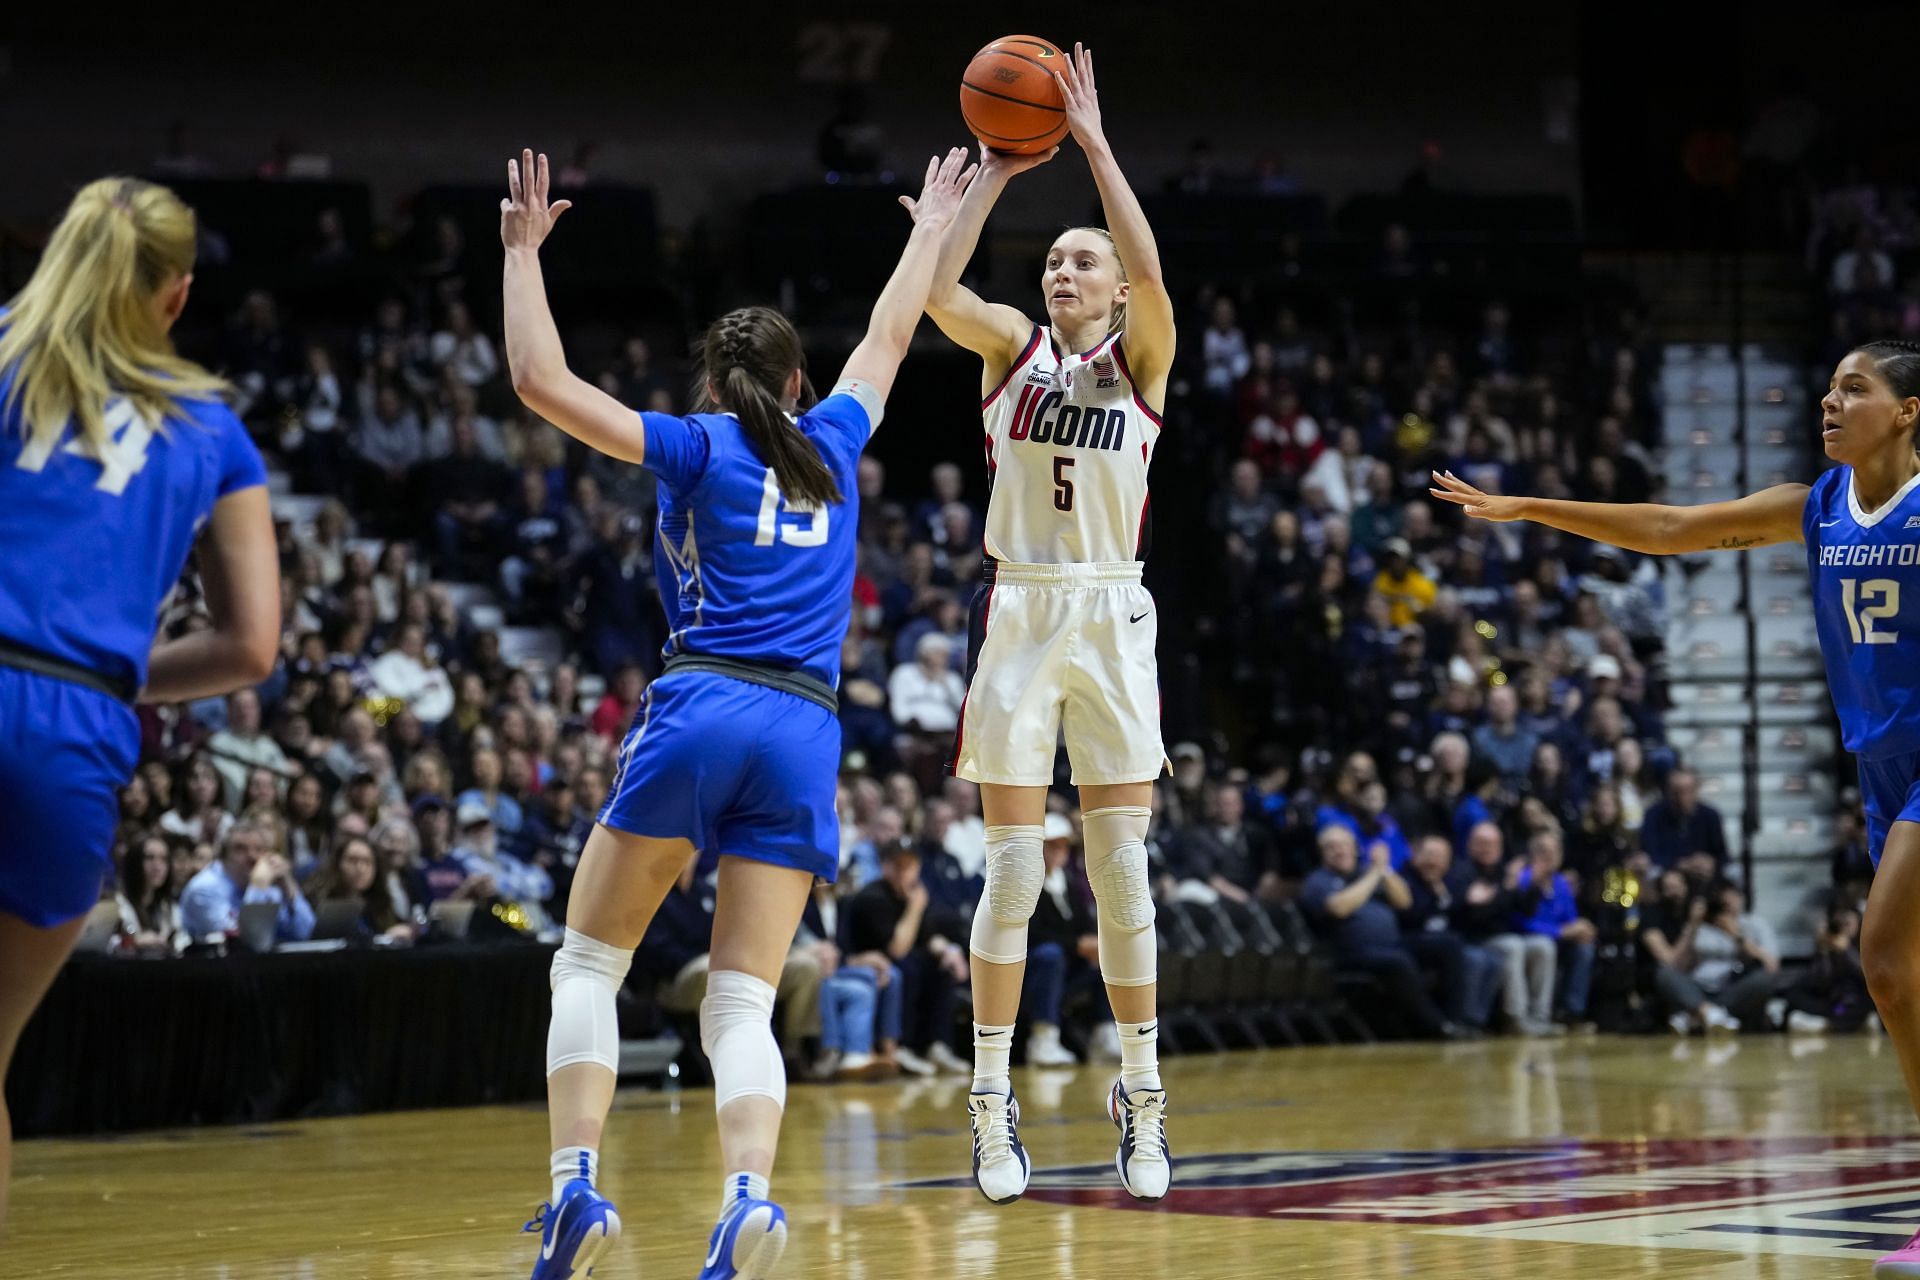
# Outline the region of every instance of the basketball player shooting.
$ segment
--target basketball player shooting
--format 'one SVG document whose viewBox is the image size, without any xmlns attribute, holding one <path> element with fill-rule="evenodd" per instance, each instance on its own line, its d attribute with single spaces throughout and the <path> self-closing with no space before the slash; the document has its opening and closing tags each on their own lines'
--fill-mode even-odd
<svg viewBox="0 0 1920 1280">
<path fill-rule="evenodd" d="M 1066 125 L 1088 159 L 1110 228 L 1071 227 L 1048 250 L 1040 281 L 1047 323 L 1037 326 L 1015 307 L 988 303 L 958 282 L 989 212 L 1011 177 L 1051 158 L 1053 150 L 1011 156 L 983 145 L 981 170 L 947 232 L 927 310 L 944 333 L 983 358 L 983 423 L 991 489 L 985 532 L 986 565 L 970 628 L 972 668 L 952 765 L 956 775 L 980 783 L 987 836 L 986 887 L 970 936 L 975 1010 L 975 1073 L 969 1101 L 976 1183 L 990 1202 L 1007 1203 L 1024 1193 L 1030 1172 L 1009 1077 L 1009 1051 L 1024 978 L 1028 925 L 1045 877 L 1042 822 L 1061 726 L 1082 800 L 1087 871 L 1097 899 L 1099 962 L 1121 1041 L 1122 1067 L 1107 1107 L 1121 1134 L 1116 1164 L 1124 1189 L 1141 1200 L 1160 1200 L 1171 1181 L 1164 1133 L 1166 1097 L 1157 1067 L 1156 935 L 1145 848 L 1154 780 L 1167 766 L 1160 733 L 1154 601 L 1141 583 L 1141 558 L 1147 548 L 1148 472 L 1175 346 L 1175 322 L 1152 231 L 1104 135 L 1091 53 L 1078 45 L 1056 74 Z"/>
</svg>

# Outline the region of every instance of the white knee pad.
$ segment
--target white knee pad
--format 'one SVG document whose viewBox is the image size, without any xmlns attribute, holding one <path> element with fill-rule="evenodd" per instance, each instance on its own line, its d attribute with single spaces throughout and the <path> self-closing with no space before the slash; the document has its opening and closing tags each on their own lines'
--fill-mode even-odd
<svg viewBox="0 0 1920 1280">
<path fill-rule="evenodd" d="M 1013 964 L 1026 960 L 1028 927 L 1044 882 L 1043 828 L 1037 825 L 994 825 L 986 827 L 985 891 L 972 923 L 969 949 L 975 957 L 992 963 Z"/>
<path fill-rule="evenodd" d="M 1145 845 L 1151 810 L 1142 806 L 1113 806 L 1085 812 L 1083 819 L 1087 871 L 1097 904 L 1099 954 L 1103 979 L 1112 986 L 1134 987 L 1152 984 L 1157 978 L 1157 936 Z"/>
<path fill-rule="evenodd" d="M 701 1042 L 713 1070 L 717 1110 L 740 1097 L 766 1096 L 783 1108 L 786 1098 L 786 1079 L 783 1059 L 771 1025 L 776 989 L 758 978 L 740 971 L 718 970 L 709 973 L 707 993 L 700 1006 Z"/>
<path fill-rule="evenodd" d="M 552 1011 L 547 1047 L 547 1070 L 549 1075 L 567 1066 L 593 1062 L 617 1073 L 620 1048 L 615 997 L 630 968 L 634 951 L 615 947 L 568 928 L 550 967 Z"/>
</svg>

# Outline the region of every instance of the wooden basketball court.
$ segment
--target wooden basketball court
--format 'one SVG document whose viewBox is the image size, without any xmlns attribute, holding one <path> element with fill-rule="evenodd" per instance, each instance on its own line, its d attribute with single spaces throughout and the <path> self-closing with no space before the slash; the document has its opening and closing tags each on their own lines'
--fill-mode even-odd
<svg viewBox="0 0 1920 1280">
<path fill-rule="evenodd" d="M 1581 1277 L 1867 1277 L 1873 1257 L 1920 1227 L 1920 1139 L 1884 1040 L 1860 1037 L 1797 1041 L 1776 1037 L 1717 1042 L 1638 1038 L 1311 1049 L 1168 1061 L 1177 1190 L 1160 1207 L 1135 1208 L 1113 1179 L 1114 1130 L 1103 1114 L 1108 1068 L 1015 1073 L 1036 1177 L 1027 1200 L 999 1209 L 970 1187 L 963 1080 L 793 1090 L 775 1190 L 796 1224 L 784 1277 L 847 1280 L 988 1276 L 1035 1280 L 1119 1276 L 1220 1280 L 1280 1276 Z M 545 1193 L 545 1115 L 533 1107 L 405 1114 L 85 1141 L 37 1141 L 19 1147 L 10 1236 L 0 1247 L 0 1275 L 212 1280 L 526 1276 L 534 1240 L 514 1233 Z M 629 1091 L 619 1100 L 601 1180 L 621 1208 L 627 1231 L 598 1280 L 695 1275 L 719 1193 L 709 1093 Z"/>
</svg>

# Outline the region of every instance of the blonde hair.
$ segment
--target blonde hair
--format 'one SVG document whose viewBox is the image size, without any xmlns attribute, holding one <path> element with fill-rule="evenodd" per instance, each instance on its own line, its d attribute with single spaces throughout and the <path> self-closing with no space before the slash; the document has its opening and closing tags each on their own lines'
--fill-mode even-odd
<svg viewBox="0 0 1920 1280">
<path fill-rule="evenodd" d="M 1062 236 L 1077 231 L 1084 231 L 1103 238 L 1112 250 L 1120 280 L 1125 283 L 1128 279 L 1126 267 L 1111 233 L 1106 228 L 1090 225 L 1067 227 L 1061 234 Z M 1109 333 L 1117 331 L 1125 326 L 1126 302 L 1120 302 L 1114 306 L 1109 319 Z"/>
<path fill-rule="evenodd" d="M 81 447 L 100 458 L 113 444 L 104 412 L 110 396 L 121 394 L 157 429 L 182 399 L 211 399 L 229 390 L 226 382 L 176 353 L 153 300 L 162 288 L 191 271 L 195 256 L 195 217 L 170 189 L 129 178 L 104 178 L 79 190 L 52 236 L 29 282 L 11 301 L 0 328 L 0 371 L 13 375 L 1 410 L 18 408 L 29 447 L 50 453 L 72 421 Z"/>
</svg>

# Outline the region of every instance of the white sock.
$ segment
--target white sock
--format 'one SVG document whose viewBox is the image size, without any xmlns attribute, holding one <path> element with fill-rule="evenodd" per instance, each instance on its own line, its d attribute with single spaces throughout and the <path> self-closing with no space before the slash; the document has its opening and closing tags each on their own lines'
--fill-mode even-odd
<svg viewBox="0 0 1920 1280">
<path fill-rule="evenodd" d="M 974 1054 L 975 1060 L 972 1091 L 1010 1093 L 1010 1049 L 1014 1029 L 1013 1025 L 995 1026 L 975 1022 L 974 1027 Z"/>
<path fill-rule="evenodd" d="M 737 1200 L 743 1198 L 762 1200 L 768 1199 L 769 1181 L 767 1176 L 749 1172 L 739 1172 L 728 1175 L 723 1186 L 722 1214 Z"/>
<path fill-rule="evenodd" d="M 1142 1089 L 1158 1090 L 1163 1088 L 1157 1065 L 1157 1019 L 1143 1023 L 1115 1022 L 1120 1042 L 1122 1061 L 1120 1076 L 1123 1091 L 1129 1093 Z"/>
<path fill-rule="evenodd" d="M 577 1178 L 584 1178 L 592 1185 L 597 1185 L 598 1153 L 594 1148 L 582 1146 L 569 1146 L 556 1149 L 552 1154 L 550 1165 L 552 1180 L 552 1204 L 558 1206 L 564 1185 Z"/>
</svg>

